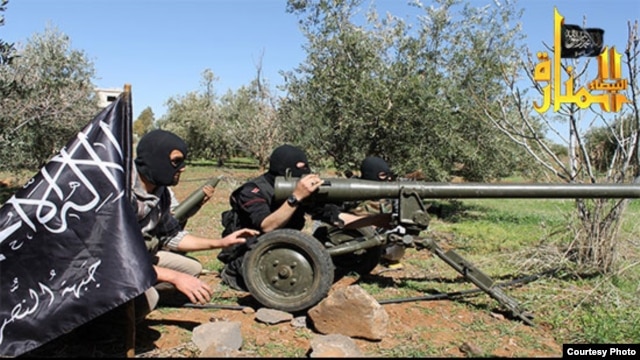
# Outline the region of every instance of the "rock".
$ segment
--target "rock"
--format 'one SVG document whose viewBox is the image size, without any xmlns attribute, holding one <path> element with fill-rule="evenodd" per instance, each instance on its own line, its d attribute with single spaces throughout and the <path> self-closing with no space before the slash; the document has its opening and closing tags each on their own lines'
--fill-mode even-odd
<svg viewBox="0 0 640 360">
<path fill-rule="evenodd" d="M 358 348 L 353 340 L 346 336 L 338 334 L 332 334 L 328 335 L 317 335 L 310 341 L 311 349 L 309 357 L 314 358 L 322 358 L 329 357 L 333 358 L 354 357 L 363 357 L 363 355 Z"/>
<path fill-rule="evenodd" d="M 243 344 L 243 340 L 241 332 L 240 322 L 224 322 L 220 321 L 218 322 L 208 323 L 198 326 L 193 329 L 192 340 L 201 351 L 214 352 L 216 351 L 222 353 L 228 350 L 239 350 Z"/>
<path fill-rule="evenodd" d="M 328 296 L 317 305 L 309 310 L 308 314 L 316 330 L 323 334 L 341 334 L 347 336 L 375 340 L 380 340 L 386 335 L 389 321 L 388 314 L 376 300 L 358 285 L 353 285 L 345 288 L 338 289 Z"/>
<path fill-rule="evenodd" d="M 275 324 L 289 321 L 293 320 L 293 315 L 289 313 L 278 310 L 265 308 L 260 308 L 256 313 L 256 321 L 262 322 L 268 324 Z"/>
</svg>

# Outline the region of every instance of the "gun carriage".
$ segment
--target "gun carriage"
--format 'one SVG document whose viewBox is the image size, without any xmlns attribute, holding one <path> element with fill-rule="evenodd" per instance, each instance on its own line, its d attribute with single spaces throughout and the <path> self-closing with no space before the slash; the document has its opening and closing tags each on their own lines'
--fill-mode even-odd
<svg viewBox="0 0 640 360">
<path fill-rule="evenodd" d="M 353 227 L 319 226 L 312 235 L 293 229 L 280 229 L 261 235 L 244 257 L 242 269 L 246 285 L 252 296 L 264 306 L 290 312 L 306 310 L 325 298 L 335 280 L 341 276 L 350 272 L 366 274 L 373 270 L 380 261 L 384 247 L 390 244 L 397 244 L 406 248 L 426 249 L 433 253 L 463 276 L 506 308 L 514 318 L 518 318 L 529 325 L 533 325 L 531 314 L 523 310 L 517 301 L 508 296 L 492 278 L 485 274 L 453 250 L 444 251 L 426 232 L 430 221 L 425 199 L 471 199 L 494 198 L 506 199 L 525 198 L 553 199 L 602 198 L 640 198 L 640 186 L 635 184 L 555 184 L 525 183 L 521 184 L 461 183 L 449 183 L 410 181 L 381 182 L 356 179 L 331 178 L 325 179 L 321 187 L 303 202 L 309 206 L 321 206 L 327 204 L 342 204 L 348 201 L 395 199 L 397 203 L 390 217 L 389 230 L 377 230 L 372 226 Z M 175 211 L 178 218 L 188 217 L 205 196 L 202 190 L 205 184 L 189 196 Z M 275 201 L 283 201 L 293 192 L 299 178 L 277 177 L 275 183 Z M 211 179 L 206 183 L 217 186 L 218 179 Z"/>
<path fill-rule="evenodd" d="M 533 326 L 532 316 L 521 308 L 518 302 L 506 295 L 495 281 L 474 266 L 453 250 L 444 251 L 435 241 L 424 234 L 428 227 L 430 218 L 425 205 L 425 199 L 538 198 L 542 199 L 577 198 L 640 198 L 640 186 L 633 184 L 499 184 L 477 183 L 439 183 L 412 181 L 378 182 L 356 179 L 324 179 L 324 183 L 307 201 L 315 204 L 340 203 L 359 200 L 397 199 L 397 206 L 392 215 L 391 230 L 380 232 L 369 226 L 354 228 L 324 227 L 323 231 L 316 230 L 313 236 L 296 230 L 280 229 L 260 236 L 257 243 L 245 256 L 242 268 L 246 284 L 253 297 L 264 306 L 291 312 L 308 309 L 326 297 L 337 275 L 350 272 L 369 273 L 378 263 L 385 245 L 392 243 L 431 251 L 463 276 L 497 301 L 515 317 Z M 275 184 L 275 201 L 286 199 L 293 191 L 299 178 L 277 177 Z"/>
</svg>

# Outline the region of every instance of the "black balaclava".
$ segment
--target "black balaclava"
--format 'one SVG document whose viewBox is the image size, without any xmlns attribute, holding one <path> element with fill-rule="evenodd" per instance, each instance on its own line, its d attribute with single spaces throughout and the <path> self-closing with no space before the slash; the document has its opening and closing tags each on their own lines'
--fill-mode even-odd
<svg viewBox="0 0 640 360">
<path fill-rule="evenodd" d="M 306 155 L 301 149 L 290 145 L 281 145 L 272 152 L 270 159 L 269 169 L 268 173 L 274 176 L 285 176 L 288 168 L 290 170 L 292 177 L 301 177 L 311 172 L 308 163 Z M 296 165 L 298 162 L 302 162 L 306 165 L 302 168 L 297 168 Z"/>
<path fill-rule="evenodd" d="M 174 185 L 174 175 L 182 169 L 185 165 L 184 161 L 175 166 L 171 163 L 170 154 L 173 150 L 178 150 L 182 152 L 185 160 L 187 156 L 187 145 L 180 137 L 170 132 L 162 130 L 153 130 L 142 137 L 139 142 L 137 148 L 137 155 L 135 162 L 138 172 L 143 175 L 145 179 L 155 185 L 168 186 Z"/>
<path fill-rule="evenodd" d="M 362 161 L 360 170 L 361 174 L 361 179 L 369 180 L 382 181 L 377 175 L 381 172 L 385 172 L 389 178 L 392 176 L 391 170 L 386 162 L 382 159 L 378 157 L 374 156 L 369 156 Z"/>
</svg>

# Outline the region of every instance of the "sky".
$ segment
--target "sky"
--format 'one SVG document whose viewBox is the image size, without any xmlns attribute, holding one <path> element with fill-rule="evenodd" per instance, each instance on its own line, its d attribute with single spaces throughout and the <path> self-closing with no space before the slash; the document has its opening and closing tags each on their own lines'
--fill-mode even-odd
<svg viewBox="0 0 640 360">
<path fill-rule="evenodd" d="M 134 120 L 146 107 L 151 107 L 157 120 L 166 112 L 165 102 L 170 98 L 202 90 L 202 72 L 209 68 L 218 79 L 214 84 L 216 93 L 220 96 L 230 90 L 235 91 L 255 78 L 258 65 L 262 65 L 262 76 L 273 87 L 284 84 L 280 71 L 291 71 L 304 62 L 306 55 L 303 48 L 306 40 L 299 29 L 296 16 L 286 13 L 286 0 L 10 0 L 4 15 L 6 24 L 0 27 L 0 38 L 9 43 L 23 44 L 36 33 L 43 33 L 47 27 L 52 27 L 69 36 L 72 49 L 83 51 L 94 64 L 96 75 L 94 82 L 100 88 L 120 89 L 131 83 Z M 555 6 L 568 24 L 582 25 L 586 15 L 587 26 L 605 29 L 604 40 L 605 46 L 615 46 L 621 54 L 624 50 L 628 33 L 626 21 L 640 19 L 640 0 L 518 0 L 517 5 L 525 10 L 521 20 L 529 49 L 533 52 L 545 50 L 543 43 L 553 44 L 553 12 Z M 414 18 L 418 11 L 407 5 L 407 0 L 373 0 L 380 13 L 388 11 L 397 16 Z M 469 0 L 474 6 L 492 4 L 494 0 Z M 371 0 L 364 0 L 363 6 L 368 6 Z"/>
</svg>

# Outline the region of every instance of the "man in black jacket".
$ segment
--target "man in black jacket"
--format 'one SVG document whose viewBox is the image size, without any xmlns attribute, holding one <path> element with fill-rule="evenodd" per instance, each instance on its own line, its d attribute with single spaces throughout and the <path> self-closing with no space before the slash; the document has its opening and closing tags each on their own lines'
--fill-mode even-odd
<svg viewBox="0 0 640 360">
<path fill-rule="evenodd" d="M 260 176 L 245 183 L 233 192 L 230 197 L 231 206 L 236 210 L 238 217 L 238 227 L 245 227 L 257 230 L 262 234 L 278 229 L 286 228 L 302 230 L 305 225 L 305 214 L 309 213 L 314 217 L 319 217 L 334 222 L 347 223 L 359 217 L 350 214 L 340 213 L 338 206 L 326 206 L 320 209 L 308 208 L 301 203 L 321 186 L 323 181 L 318 174 L 311 173 L 306 154 L 300 149 L 294 146 L 286 144 L 278 147 L 271 153 L 268 171 Z M 221 274 L 223 282 L 236 290 L 247 291 L 242 275 L 241 266 L 244 254 L 257 239 L 247 239 L 247 243 L 221 250 L 218 259 L 226 263 Z M 300 179 L 292 193 L 287 199 L 278 202 L 274 200 L 275 177 L 288 175 Z"/>
</svg>

